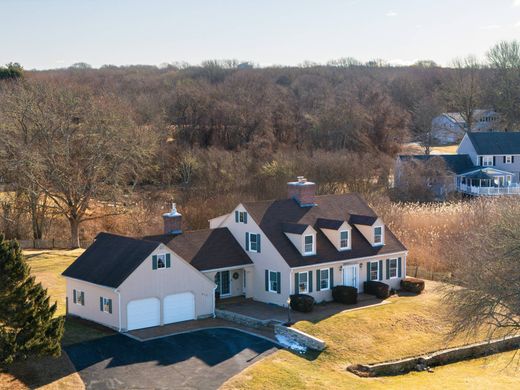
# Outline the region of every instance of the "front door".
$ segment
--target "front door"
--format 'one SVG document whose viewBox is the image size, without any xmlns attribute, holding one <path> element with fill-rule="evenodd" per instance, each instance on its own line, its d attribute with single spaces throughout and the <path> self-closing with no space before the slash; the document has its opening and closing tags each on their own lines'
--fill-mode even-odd
<svg viewBox="0 0 520 390">
<path fill-rule="evenodd" d="M 349 265 L 343 266 L 343 285 L 358 288 L 358 264 L 353 264 L 355 265 Z"/>
<path fill-rule="evenodd" d="M 220 297 L 224 297 L 230 295 L 230 282 L 231 284 L 230 275 L 230 271 L 220 271 L 222 272 L 217 272 L 215 276 L 215 284 L 217 285 L 217 289 L 216 291 L 220 293 Z"/>
</svg>

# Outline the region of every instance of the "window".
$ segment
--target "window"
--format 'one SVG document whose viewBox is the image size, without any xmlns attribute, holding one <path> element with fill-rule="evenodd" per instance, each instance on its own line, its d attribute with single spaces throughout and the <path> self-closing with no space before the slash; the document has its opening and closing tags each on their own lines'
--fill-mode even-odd
<svg viewBox="0 0 520 390">
<path fill-rule="evenodd" d="M 389 278 L 396 278 L 398 275 L 398 260 L 396 259 L 390 259 L 388 265 L 389 263 L 389 268 L 388 272 Z"/>
<path fill-rule="evenodd" d="M 512 164 L 512 156 L 505 156 L 504 159 L 506 161 L 503 161 L 507 164 Z"/>
<path fill-rule="evenodd" d="M 159 269 L 166 268 L 166 258 L 165 254 L 159 254 L 161 255 L 157 255 L 157 268 Z"/>
<path fill-rule="evenodd" d="M 249 233 L 249 251 L 252 252 L 260 252 L 260 236 L 259 234 L 255 234 Z"/>
<path fill-rule="evenodd" d="M 341 249 L 345 249 L 349 247 L 349 232 L 347 231 L 341 231 L 340 234 L 340 247 Z"/>
<path fill-rule="evenodd" d="M 320 271 L 320 281 L 319 279 L 320 286 L 320 290 L 328 290 L 329 288 L 329 269 L 323 269 L 321 270 Z"/>
<path fill-rule="evenodd" d="M 226 271 L 216 272 L 214 280 L 217 287 L 216 291 L 220 294 L 221 297 L 224 296 L 230 295 L 230 271 L 226 270 L 228 271 Z"/>
<path fill-rule="evenodd" d="M 374 230 L 374 243 L 377 244 L 382 244 L 382 227 L 375 227 Z"/>
<path fill-rule="evenodd" d="M 78 305 L 84 306 L 85 302 L 84 301 L 84 292 L 79 290 L 74 289 L 73 292 L 73 303 L 77 304 Z"/>
<path fill-rule="evenodd" d="M 272 292 L 278 292 L 278 285 L 277 272 L 271 271 L 269 271 L 269 291 Z"/>
<path fill-rule="evenodd" d="M 106 313 L 112 313 L 112 299 L 101 297 L 100 300 L 100 310 Z"/>
<path fill-rule="evenodd" d="M 483 156 L 482 159 L 482 165 L 485 166 L 493 166 L 493 156 Z"/>
<path fill-rule="evenodd" d="M 370 262 L 369 264 L 368 262 L 370 269 L 370 281 L 377 280 L 379 280 L 379 263 L 377 262 Z"/>
<path fill-rule="evenodd" d="M 308 291 L 308 273 L 306 272 L 302 272 L 298 274 L 298 289 L 299 293 L 307 293 Z"/>
<path fill-rule="evenodd" d="M 306 235 L 304 238 L 304 253 L 313 253 L 314 251 L 314 246 L 313 241 L 314 243 L 313 236 L 311 235 Z"/>
<path fill-rule="evenodd" d="M 237 211 L 239 210 L 235 211 L 235 222 L 238 223 L 242 223 L 247 224 L 247 212 L 243 211 Z"/>
</svg>

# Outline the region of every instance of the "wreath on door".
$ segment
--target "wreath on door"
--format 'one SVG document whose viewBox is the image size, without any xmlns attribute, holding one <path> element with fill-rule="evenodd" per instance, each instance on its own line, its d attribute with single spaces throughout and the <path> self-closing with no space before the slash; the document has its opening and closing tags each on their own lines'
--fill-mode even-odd
<svg viewBox="0 0 520 390">
<path fill-rule="evenodd" d="M 239 274 L 238 272 L 234 272 L 232 276 L 235 280 L 239 278 Z"/>
</svg>

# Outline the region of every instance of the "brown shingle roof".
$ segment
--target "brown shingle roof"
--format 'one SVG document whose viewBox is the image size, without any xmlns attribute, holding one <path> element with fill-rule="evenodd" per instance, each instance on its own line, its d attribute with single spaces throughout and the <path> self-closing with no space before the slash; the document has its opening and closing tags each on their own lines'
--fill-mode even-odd
<svg viewBox="0 0 520 390">
<path fill-rule="evenodd" d="M 185 232 L 179 235 L 169 235 L 149 236 L 144 238 L 145 240 L 162 242 L 197 269 L 200 271 L 252 264 L 251 260 L 227 228 L 219 228 Z"/>
<path fill-rule="evenodd" d="M 352 249 L 347 251 L 338 251 L 318 228 L 317 241 L 317 254 L 312 256 L 302 256 L 286 236 L 283 231 L 283 223 L 289 223 L 302 224 L 316 226 L 318 218 L 348 221 L 351 215 L 364 216 L 368 219 L 377 219 L 377 215 L 361 198 L 358 194 L 352 193 L 348 194 L 316 196 L 317 206 L 302 208 L 292 199 L 244 203 L 244 206 L 291 268 L 363 257 L 393 253 L 406 250 L 404 246 L 389 229 L 385 227 L 385 245 L 380 247 L 373 247 L 356 228 L 352 226 Z"/>
</svg>

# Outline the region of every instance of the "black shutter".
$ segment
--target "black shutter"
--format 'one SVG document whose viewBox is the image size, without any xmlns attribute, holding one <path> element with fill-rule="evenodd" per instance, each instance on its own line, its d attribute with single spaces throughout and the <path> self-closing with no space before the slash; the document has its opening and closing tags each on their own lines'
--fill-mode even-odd
<svg viewBox="0 0 520 390">
<path fill-rule="evenodd" d="M 112 314 L 112 299 L 109 299 L 108 301 L 109 313 Z"/>
<path fill-rule="evenodd" d="M 249 234 L 247 231 L 245 234 L 245 241 L 246 251 L 249 251 Z"/>
<path fill-rule="evenodd" d="M 483 162 L 483 158 L 481 155 L 479 158 L 479 166 L 482 166 Z"/>
<path fill-rule="evenodd" d="M 367 268 L 367 276 L 366 280 L 368 281 L 372 280 L 370 278 L 370 274 L 371 262 L 367 262 L 366 264 Z"/>
<path fill-rule="evenodd" d="M 103 297 L 100 297 L 100 311 L 103 311 Z"/>
<path fill-rule="evenodd" d="M 506 161 L 506 156 L 503 156 L 503 162 L 505 165 Z"/>
<path fill-rule="evenodd" d="M 386 279 L 390 279 L 390 260 L 388 259 L 386 259 Z"/>
<path fill-rule="evenodd" d="M 383 280 L 383 261 L 381 260 L 379 260 L 379 280 Z"/>
<path fill-rule="evenodd" d="M 152 269 L 155 270 L 157 269 L 157 257 L 158 256 L 154 255 L 152 257 Z"/>
<path fill-rule="evenodd" d="M 170 253 L 167 253 L 166 256 L 166 268 L 170 268 L 171 266 L 171 257 Z"/>
<path fill-rule="evenodd" d="M 511 162 L 514 163 L 514 156 L 515 155 L 511 156 Z"/>
<path fill-rule="evenodd" d="M 321 285 L 320 281 L 321 283 L 320 276 L 320 270 L 318 270 L 320 269 L 316 270 L 316 291 L 320 291 L 321 289 Z"/>
<path fill-rule="evenodd" d="M 238 224 L 239 220 L 239 212 L 237 211 L 235 211 L 235 222 L 237 222 Z"/>
<path fill-rule="evenodd" d="M 247 224 L 247 220 L 248 214 L 247 212 L 244 212 L 244 224 Z"/>
<path fill-rule="evenodd" d="M 267 270 L 265 270 L 265 290 L 268 291 L 269 291 L 269 271 Z"/>
<path fill-rule="evenodd" d="M 84 294 L 83 290 L 80 295 L 81 303 L 81 305 L 85 305 Z"/>
<path fill-rule="evenodd" d="M 497 157 L 493 156 L 493 166 L 497 165 L 496 164 L 496 158 Z"/>
<path fill-rule="evenodd" d="M 334 286 L 334 268 L 331 267 L 329 270 L 329 287 L 331 290 Z"/>
<path fill-rule="evenodd" d="M 280 294 L 281 292 L 281 273 L 279 272 L 275 273 L 277 274 L 277 293 Z"/>
<path fill-rule="evenodd" d="M 261 253 L 261 235 L 259 234 L 255 235 L 257 236 L 257 253 Z"/>
<path fill-rule="evenodd" d="M 398 277 L 402 277 L 402 260 L 400 256 L 398 259 Z"/>
<path fill-rule="evenodd" d="M 297 271 L 295 274 L 295 283 L 294 294 L 298 294 L 299 292 L 299 274 Z"/>
<path fill-rule="evenodd" d="M 312 271 L 308 271 L 308 284 L 309 288 L 308 289 L 309 293 L 312 293 L 313 289 L 313 273 Z"/>
<path fill-rule="evenodd" d="M 77 290 L 73 289 L 73 303 L 76 303 L 77 302 L 77 298 L 76 291 Z"/>
</svg>

